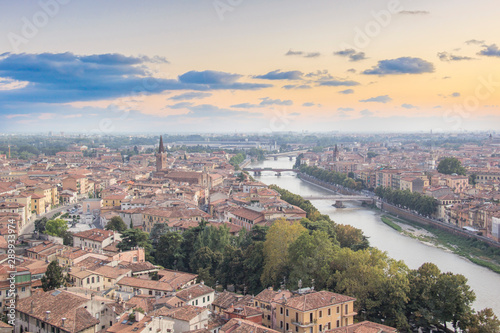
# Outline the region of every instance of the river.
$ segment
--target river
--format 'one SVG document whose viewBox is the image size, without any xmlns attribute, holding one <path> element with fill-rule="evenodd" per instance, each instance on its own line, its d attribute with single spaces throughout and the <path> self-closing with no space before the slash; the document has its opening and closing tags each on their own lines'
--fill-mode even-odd
<svg viewBox="0 0 500 333">
<path fill-rule="evenodd" d="M 380 218 L 380 213 L 372 209 L 361 207 L 361 203 L 345 202 L 346 208 L 338 209 L 332 206 L 332 202 L 325 200 L 310 200 L 313 204 L 323 214 L 327 214 L 337 223 L 353 226 L 363 230 L 364 234 L 369 237 L 370 245 L 387 252 L 389 256 L 395 259 L 404 261 L 409 268 L 416 269 L 426 262 L 431 262 L 437 265 L 442 272 L 450 272 L 464 275 L 468 280 L 469 285 L 476 295 L 476 300 L 473 305 L 477 311 L 487 307 L 492 308 L 496 314 L 500 317 L 500 275 L 473 263 L 455 254 L 442 249 L 427 245 L 417 240 L 401 234 L 382 222 Z M 327 195 L 332 193 L 327 190 L 305 182 L 296 177 L 294 172 L 285 172 L 279 177 L 271 172 L 263 172 L 261 176 L 252 176 L 257 180 L 267 184 L 275 184 L 296 194 L 310 196 Z M 289 161 L 288 156 L 277 160 L 269 160 L 251 163 L 249 167 L 291 168 L 295 161 Z"/>
</svg>

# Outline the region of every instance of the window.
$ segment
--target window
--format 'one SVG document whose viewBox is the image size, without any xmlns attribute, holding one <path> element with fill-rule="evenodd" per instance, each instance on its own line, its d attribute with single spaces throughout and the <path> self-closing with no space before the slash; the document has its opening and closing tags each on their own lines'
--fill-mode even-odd
<svg viewBox="0 0 500 333">
<path fill-rule="evenodd" d="M 92 284 L 95 282 L 95 278 L 93 277 L 91 278 Z"/>
<path fill-rule="evenodd" d="M 87 278 L 87 284 L 91 283 L 90 282 L 90 278 Z"/>
<path fill-rule="evenodd" d="M 340 327 L 340 322 L 338 319 L 336 322 L 336 327 Z"/>
<path fill-rule="evenodd" d="M 198 304 L 198 300 L 196 300 L 196 307 Z"/>
<path fill-rule="evenodd" d="M 337 307 L 337 313 L 341 312 L 340 311 L 340 307 L 338 305 Z"/>
<path fill-rule="evenodd" d="M 286 314 L 287 318 L 289 315 L 289 311 L 290 310 L 286 309 Z"/>
<path fill-rule="evenodd" d="M 296 312 L 295 315 L 295 320 L 298 324 L 299 321 L 298 316 L 298 312 Z"/>
<path fill-rule="evenodd" d="M 310 322 L 313 322 L 313 313 L 310 313 Z"/>
<path fill-rule="evenodd" d="M 286 329 L 288 332 L 289 328 L 289 323 L 286 323 Z"/>
<path fill-rule="evenodd" d="M 324 330 L 322 330 L 322 326 L 320 323 L 319 328 L 319 330 L 320 332 Z"/>
<path fill-rule="evenodd" d="M 207 296 L 207 302 L 211 301 L 210 300 L 210 296 Z"/>
<path fill-rule="evenodd" d="M 203 303 L 205 303 L 205 297 L 203 297 Z"/>
<path fill-rule="evenodd" d="M 97 276 L 97 282 L 100 282 L 100 278 L 101 277 Z"/>
<path fill-rule="evenodd" d="M 331 316 L 331 308 L 329 308 L 328 311 L 328 316 Z"/>
<path fill-rule="evenodd" d="M 345 314 L 349 313 L 348 312 L 348 304 L 346 304 L 345 307 Z"/>
<path fill-rule="evenodd" d="M 280 328 L 283 328 L 283 321 L 280 321 Z"/>
<path fill-rule="evenodd" d="M 319 314 L 319 318 L 322 318 L 322 312 L 320 309 Z M 321 329 L 320 330 L 321 332 Z"/>
<path fill-rule="evenodd" d="M 283 314 L 283 307 L 280 307 L 280 314 Z"/>
</svg>

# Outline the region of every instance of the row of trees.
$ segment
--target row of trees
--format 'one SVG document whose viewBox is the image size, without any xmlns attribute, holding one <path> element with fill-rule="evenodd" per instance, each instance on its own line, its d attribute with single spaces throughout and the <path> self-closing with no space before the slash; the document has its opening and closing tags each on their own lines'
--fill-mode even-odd
<svg viewBox="0 0 500 333">
<path fill-rule="evenodd" d="M 416 192 L 412 192 L 408 190 L 400 190 L 394 189 L 387 187 L 377 187 L 375 190 L 375 194 L 381 198 L 392 204 L 402 206 L 418 212 L 420 214 L 425 216 L 429 216 L 437 211 L 438 202 L 435 198 Z"/>
<path fill-rule="evenodd" d="M 350 176 L 344 173 L 337 172 L 333 171 L 329 171 L 324 169 L 319 168 L 316 166 L 312 166 L 300 165 L 300 171 L 315 178 L 328 183 L 344 186 L 344 187 L 355 190 L 360 190 L 366 188 L 361 180 L 356 180 L 352 178 L 355 175 L 351 174 Z"/>
</svg>

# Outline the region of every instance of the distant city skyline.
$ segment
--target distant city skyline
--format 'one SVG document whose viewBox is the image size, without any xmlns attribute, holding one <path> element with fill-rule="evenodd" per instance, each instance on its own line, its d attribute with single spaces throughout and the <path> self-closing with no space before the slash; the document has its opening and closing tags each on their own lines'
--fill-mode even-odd
<svg viewBox="0 0 500 333">
<path fill-rule="evenodd" d="M 345 0 L 326 1 L 196 0 L 169 2 L 153 0 L 144 3 L 128 0 L 94 1 L 44 0 L 2 2 L 0 53 L 0 133 L 61 131 L 92 134 L 143 133 L 185 133 L 244 132 L 267 133 L 293 131 L 328 132 L 429 132 L 494 131 L 500 122 L 500 3 L 494 0 L 464 1 L 361 0 L 356 2 Z"/>
</svg>

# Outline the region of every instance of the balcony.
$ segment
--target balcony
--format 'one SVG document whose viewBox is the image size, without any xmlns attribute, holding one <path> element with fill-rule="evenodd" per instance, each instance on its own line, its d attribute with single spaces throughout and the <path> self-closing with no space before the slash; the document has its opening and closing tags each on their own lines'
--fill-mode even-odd
<svg viewBox="0 0 500 333">
<path fill-rule="evenodd" d="M 306 328 L 314 326 L 316 324 L 313 322 L 303 322 L 305 323 L 297 322 L 292 322 L 293 325 L 303 328 Z"/>
</svg>

